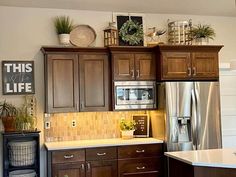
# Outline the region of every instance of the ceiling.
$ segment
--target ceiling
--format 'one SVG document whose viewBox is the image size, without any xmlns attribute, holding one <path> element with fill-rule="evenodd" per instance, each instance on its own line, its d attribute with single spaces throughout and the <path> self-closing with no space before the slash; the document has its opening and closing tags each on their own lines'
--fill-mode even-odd
<svg viewBox="0 0 236 177">
<path fill-rule="evenodd" d="M 236 0 L 0 0 L 0 6 L 8 6 L 31 7 L 47 8 L 66 9 L 91 10 L 101 11 L 120 12 L 145 13 L 155 13 L 178 14 L 203 15 L 222 16 L 231 16 L 236 17 Z"/>
</svg>

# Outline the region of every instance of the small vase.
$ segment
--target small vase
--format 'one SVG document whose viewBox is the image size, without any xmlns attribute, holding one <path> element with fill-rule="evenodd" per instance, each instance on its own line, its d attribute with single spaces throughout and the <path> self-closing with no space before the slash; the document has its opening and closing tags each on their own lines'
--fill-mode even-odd
<svg viewBox="0 0 236 177">
<path fill-rule="evenodd" d="M 133 138 L 133 134 L 135 130 L 123 130 L 122 132 L 121 130 L 122 139 L 132 139 Z"/>
<path fill-rule="evenodd" d="M 59 34 L 59 43 L 62 45 L 70 45 L 70 34 Z"/>
<path fill-rule="evenodd" d="M 14 121 L 15 121 L 15 117 L 4 117 L 3 116 L 2 121 L 4 128 L 5 132 L 9 132 L 16 131 Z"/>
<path fill-rule="evenodd" d="M 209 43 L 209 39 L 207 38 L 202 38 L 204 37 L 200 38 L 196 38 L 195 40 L 195 44 L 198 45 L 207 45 Z"/>
</svg>

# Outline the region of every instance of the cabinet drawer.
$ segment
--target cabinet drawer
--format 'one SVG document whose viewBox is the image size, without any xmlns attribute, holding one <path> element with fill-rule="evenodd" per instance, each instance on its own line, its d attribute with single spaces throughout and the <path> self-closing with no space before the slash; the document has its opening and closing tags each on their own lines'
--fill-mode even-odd
<svg viewBox="0 0 236 177">
<path fill-rule="evenodd" d="M 72 162 L 85 161 L 85 150 L 68 150 L 64 151 L 53 151 L 52 154 L 52 163 L 57 163 Z"/>
<path fill-rule="evenodd" d="M 86 160 L 101 160 L 116 159 L 117 157 L 117 148 L 115 147 L 109 147 L 107 148 L 96 148 L 86 149 Z"/>
<path fill-rule="evenodd" d="M 151 171 L 155 173 L 161 174 L 162 170 L 162 159 L 160 158 L 139 158 L 137 159 L 133 159 L 125 160 L 127 159 L 118 160 L 118 166 L 119 172 L 124 174 L 125 173 L 136 173 L 151 172 Z"/>
<path fill-rule="evenodd" d="M 147 157 L 150 157 L 163 155 L 162 144 L 150 144 L 146 145 L 147 144 L 143 145 L 139 145 L 123 146 L 118 147 L 118 159 L 129 158 Z"/>
</svg>

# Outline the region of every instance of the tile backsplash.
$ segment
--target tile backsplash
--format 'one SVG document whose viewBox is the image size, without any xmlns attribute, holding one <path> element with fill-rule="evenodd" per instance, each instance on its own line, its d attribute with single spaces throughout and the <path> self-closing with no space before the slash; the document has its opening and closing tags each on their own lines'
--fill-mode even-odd
<svg viewBox="0 0 236 177">
<path fill-rule="evenodd" d="M 157 113 L 153 114 L 153 111 L 121 111 L 123 112 L 89 112 L 69 113 L 65 113 L 51 114 L 50 117 L 44 118 L 45 122 L 50 122 L 50 128 L 45 130 L 45 142 L 56 141 L 68 141 L 72 140 L 93 139 L 120 138 L 120 132 L 119 123 L 121 118 L 131 119 L 133 114 L 144 114 L 146 113 L 153 117 L 157 115 Z M 72 127 L 72 122 L 75 121 L 77 126 Z"/>
</svg>

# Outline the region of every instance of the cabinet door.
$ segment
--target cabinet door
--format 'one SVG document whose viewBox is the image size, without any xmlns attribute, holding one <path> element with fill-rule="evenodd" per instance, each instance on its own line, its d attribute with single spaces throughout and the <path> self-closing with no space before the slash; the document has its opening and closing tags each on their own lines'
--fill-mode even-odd
<svg viewBox="0 0 236 177">
<path fill-rule="evenodd" d="M 52 113 L 55 112 L 73 112 L 78 111 L 78 60 L 77 55 L 69 54 L 48 54 L 46 60 L 45 73 L 46 79 L 46 112 Z"/>
<path fill-rule="evenodd" d="M 167 80 L 182 80 L 189 79 L 191 76 L 191 62 L 190 53 L 188 52 L 163 52 L 161 58 L 162 56 L 162 79 Z"/>
<path fill-rule="evenodd" d="M 192 53 L 192 74 L 193 78 L 198 79 L 202 79 L 206 80 L 207 79 L 212 80 L 216 79 L 217 80 L 219 76 L 218 58 L 218 54 L 214 52 L 210 52 L 200 53 L 194 52 L 196 53 Z"/>
<path fill-rule="evenodd" d="M 75 163 L 68 163 L 62 164 L 64 163 L 60 164 L 53 164 L 52 169 L 52 177 L 85 177 L 85 168 L 84 163 L 80 163 L 79 162 Z"/>
<path fill-rule="evenodd" d="M 156 64 L 155 59 L 152 53 L 146 53 L 142 54 L 135 54 L 135 64 L 136 80 L 156 80 Z"/>
<path fill-rule="evenodd" d="M 108 62 L 108 56 L 104 54 L 82 54 L 84 55 L 79 55 L 80 77 L 80 111 L 108 111 L 109 109 L 109 78 L 109 74 L 108 69 L 109 71 Z"/>
<path fill-rule="evenodd" d="M 115 160 L 105 160 L 101 161 L 88 161 L 87 164 L 87 170 L 86 177 L 117 177 L 117 161 Z"/>
<path fill-rule="evenodd" d="M 114 80 L 135 80 L 134 62 L 134 54 L 113 54 L 113 76 Z"/>
</svg>

